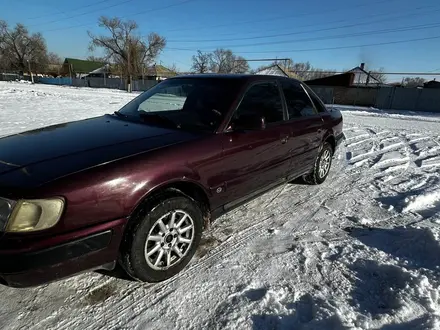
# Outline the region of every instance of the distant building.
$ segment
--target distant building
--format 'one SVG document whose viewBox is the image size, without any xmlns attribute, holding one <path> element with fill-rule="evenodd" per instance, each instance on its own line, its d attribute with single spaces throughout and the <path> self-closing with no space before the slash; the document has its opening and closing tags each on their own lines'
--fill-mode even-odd
<svg viewBox="0 0 440 330">
<path fill-rule="evenodd" d="M 361 62 L 360 66 L 358 66 L 341 74 L 338 74 L 306 81 L 304 82 L 309 85 L 322 86 L 328 86 L 351 87 L 376 87 L 380 86 L 384 87 L 389 85 L 381 83 L 378 79 L 374 77 L 372 73 L 365 70 L 365 64 Z"/>
<path fill-rule="evenodd" d="M 102 68 L 106 66 L 106 64 L 102 62 L 91 61 L 71 58 L 66 58 L 63 64 L 61 72 L 62 72 L 62 75 L 80 78 L 86 76 L 87 76 L 96 70 Z"/>
<path fill-rule="evenodd" d="M 45 75 L 56 77 L 60 75 L 62 70 L 62 65 L 60 64 L 48 64 L 46 69 L 44 72 Z"/>
<path fill-rule="evenodd" d="M 161 65 L 160 65 L 155 64 L 151 66 L 146 68 L 144 74 L 144 78 L 147 80 L 165 80 L 165 79 L 173 77 L 177 75 L 177 72 L 176 72 Z"/>
<path fill-rule="evenodd" d="M 426 88 L 434 88 L 439 89 L 440 87 L 440 82 L 435 80 L 436 79 L 429 81 L 425 83 L 423 87 Z"/>
<path fill-rule="evenodd" d="M 83 76 L 84 77 L 98 77 L 100 78 L 109 77 L 111 73 L 111 68 L 109 64 L 105 64 L 105 65 L 94 70 Z"/>
<path fill-rule="evenodd" d="M 319 86 L 331 86 L 348 87 L 353 86 L 353 84 L 355 77 L 355 73 L 353 72 L 349 72 L 341 74 L 340 74 L 309 80 L 304 82 L 308 85 Z"/>
<path fill-rule="evenodd" d="M 255 74 L 260 75 L 272 75 L 276 76 L 289 77 L 289 75 L 277 64 L 276 64 L 260 69 L 259 71 L 255 72 Z"/>
<path fill-rule="evenodd" d="M 376 86 L 382 84 L 379 80 L 372 76 L 371 72 L 369 72 L 365 71 L 365 63 L 361 63 L 360 66 L 358 66 L 346 72 L 350 73 L 354 73 L 354 78 L 352 84 L 352 86 Z"/>
</svg>

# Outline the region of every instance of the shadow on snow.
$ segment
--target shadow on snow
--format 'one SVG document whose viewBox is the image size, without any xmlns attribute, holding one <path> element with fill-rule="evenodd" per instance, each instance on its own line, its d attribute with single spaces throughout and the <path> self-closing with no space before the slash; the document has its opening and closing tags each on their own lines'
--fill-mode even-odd
<svg viewBox="0 0 440 330">
<path fill-rule="evenodd" d="M 380 250 L 390 255 L 395 258 L 398 258 L 400 263 L 405 262 L 404 267 L 411 269 L 416 269 L 423 268 L 437 272 L 440 268 L 440 245 L 434 236 L 431 230 L 427 228 L 420 228 L 420 229 L 408 227 L 397 227 L 395 228 L 354 228 L 349 231 L 351 236 L 354 237 L 366 245 Z"/>
</svg>

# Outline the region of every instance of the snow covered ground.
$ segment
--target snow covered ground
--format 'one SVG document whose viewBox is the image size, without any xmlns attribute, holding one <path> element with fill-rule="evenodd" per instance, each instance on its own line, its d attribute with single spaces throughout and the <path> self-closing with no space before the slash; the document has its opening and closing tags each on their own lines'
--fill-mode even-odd
<svg viewBox="0 0 440 330">
<path fill-rule="evenodd" d="M 440 329 L 440 115 L 337 106 L 343 110 L 347 140 L 338 153 L 328 180 L 320 186 L 289 184 L 274 190 L 219 219 L 206 234 L 196 259 L 177 277 L 160 284 L 144 284 L 95 273 L 89 273 L 40 287 L 20 290 L 0 287 L 0 329 L 7 329 L 328 329 Z M 120 91 L 6 83 L 0 83 L 0 136 L 31 128 L 110 113 L 116 110 L 134 96 Z"/>
</svg>

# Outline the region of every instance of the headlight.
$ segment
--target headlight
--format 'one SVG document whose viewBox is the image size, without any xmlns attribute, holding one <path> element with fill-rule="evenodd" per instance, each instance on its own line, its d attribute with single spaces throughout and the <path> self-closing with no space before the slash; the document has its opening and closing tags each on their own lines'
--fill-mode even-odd
<svg viewBox="0 0 440 330">
<path fill-rule="evenodd" d="M 32 232 L 47 229 L 53 227 L 58 222 L 61 217 L 64 206 L 64 200 L 60 198 L 55 198 L 51 199 L 27 200 L 19 200 L 13 208 L 6 225 L 5 232 Z M 2 203 L 0 206 L 0 220 L 2 215 L 1 208 Z"/>
</svg>

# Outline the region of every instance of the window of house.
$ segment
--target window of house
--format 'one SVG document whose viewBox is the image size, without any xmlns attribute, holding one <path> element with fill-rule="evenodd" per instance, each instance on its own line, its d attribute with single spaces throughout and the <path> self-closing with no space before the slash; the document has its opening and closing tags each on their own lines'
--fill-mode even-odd
<svg viewBox="0 0 440 330">
<path fill-rule="evenodd" d="M 240 104 L 234 117 L 239 118 L 241 114 L 248 115 L 256 113 L 258 116 L 265 117 L 265 121 L 269 124 L 283 121 L 284 119 L 283 108 L 281 98 L 277 84 L 274 82 L 269 82 L 265 83 L 260 83 L 252 86 L 245 94 Z"/>
<path fill-rule="evenodd" d="M 299 83 L 290 81 L 283 81 L 282 84 L 283 91 L 286 101 L 289 117 L 289 119 L 300 118 L 304 117 L 313 116 L 317 114 L 317 112 L 312 103 L 310 99 L 304 90 Z"/>
</svg>

